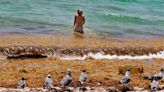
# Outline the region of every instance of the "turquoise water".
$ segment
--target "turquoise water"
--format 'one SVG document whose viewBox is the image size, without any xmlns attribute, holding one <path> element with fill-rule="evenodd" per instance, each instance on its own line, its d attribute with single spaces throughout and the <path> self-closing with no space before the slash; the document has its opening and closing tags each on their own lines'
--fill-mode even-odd
<svg viewBox="0 0 164 92">
<path fill-rule="evenodd" d="M 73 18 L 75 14 L 77 9 L 79 8 L 83 9 L 86 19 L 85 30 L 86 34 L 94 34 L 103 36 L 122 37 L 164 37 L 164 0 L 80 0 L 25 0 L 0 0 L 0 33 L 17 33 L 22 34 L 26 33 L 35 34 L 54 34 L 61 33 L 65 34 L 70 32 L 70 28 L 73 24 Z"/>
</svg>

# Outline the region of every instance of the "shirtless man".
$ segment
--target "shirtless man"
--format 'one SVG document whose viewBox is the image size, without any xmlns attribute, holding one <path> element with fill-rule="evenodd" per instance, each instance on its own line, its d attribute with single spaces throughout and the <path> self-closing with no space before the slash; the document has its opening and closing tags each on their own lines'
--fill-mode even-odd
<svg viewBox="0 0 164 92">
<path fill-rule="evenodd" d="M 78 11 L 77 9 L 77 15 L 75 15 L 74 20 L 74 30 L 75 32 L 84 33 L 83 28 L 84 23 L 85 25 L 85 17 L 83 16 L 83 12 L 80 8 Z"/>
</svg>

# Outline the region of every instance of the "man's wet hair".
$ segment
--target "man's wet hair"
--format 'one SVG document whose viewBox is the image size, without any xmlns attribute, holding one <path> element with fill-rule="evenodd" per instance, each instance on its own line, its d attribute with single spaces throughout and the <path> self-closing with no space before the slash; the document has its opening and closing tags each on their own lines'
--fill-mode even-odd
<svg viewBox="0 0 164 92">
<path fill-rule="evenodd" d="M 78 9 L 77 11 L 78 15 L 82 15 L 83 13 L 82 9 Z"/>
</svg>

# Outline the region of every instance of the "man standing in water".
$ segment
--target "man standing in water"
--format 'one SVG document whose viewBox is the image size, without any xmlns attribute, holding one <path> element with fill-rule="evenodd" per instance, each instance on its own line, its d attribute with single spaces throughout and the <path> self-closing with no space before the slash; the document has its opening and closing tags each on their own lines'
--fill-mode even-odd
<svg viewBox="0 0 164 92">
<path fill-rule="evenodd" d="M 83 15 L 83 11 L 80 9 L 77 10 L 77 15 L 75 15 L 74 20 L 74 30 L 75 32 L 84 33 L 83 28 L 84 23 L 85 25 L 85 17 Z"/>
</svg>

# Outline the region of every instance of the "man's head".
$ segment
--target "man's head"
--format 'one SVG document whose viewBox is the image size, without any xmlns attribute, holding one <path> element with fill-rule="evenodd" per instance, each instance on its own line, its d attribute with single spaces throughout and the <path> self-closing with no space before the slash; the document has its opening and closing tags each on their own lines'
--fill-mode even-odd
<svg viewBox="0 0 164 92">
<path fill-rule="evenodd" d="M 77 12 L 78 15 L 81 16 L 83 15 L 83 13 L 82 9 L 78 9 Z"/>
</svg>

